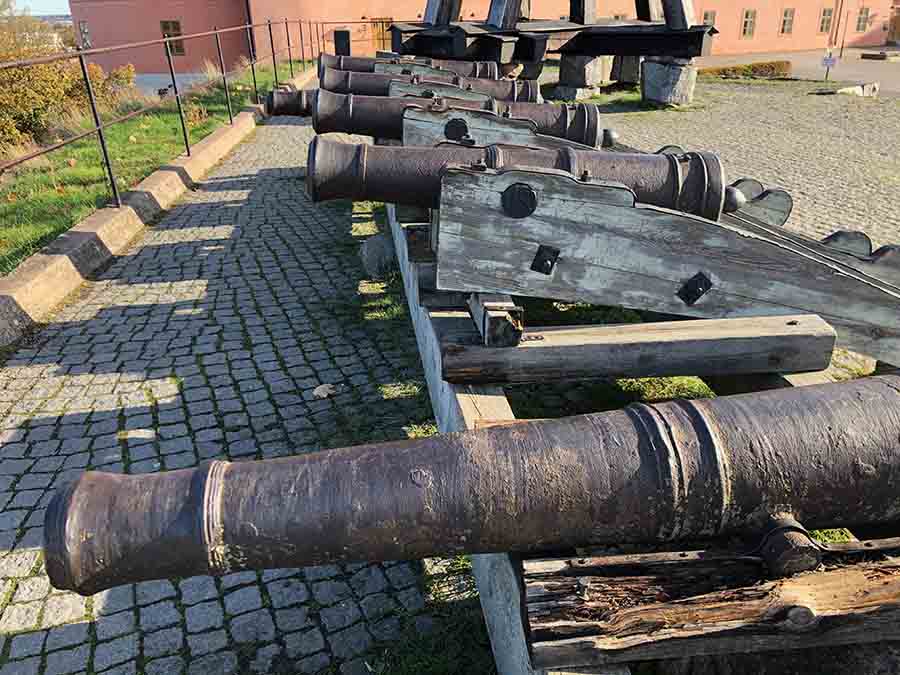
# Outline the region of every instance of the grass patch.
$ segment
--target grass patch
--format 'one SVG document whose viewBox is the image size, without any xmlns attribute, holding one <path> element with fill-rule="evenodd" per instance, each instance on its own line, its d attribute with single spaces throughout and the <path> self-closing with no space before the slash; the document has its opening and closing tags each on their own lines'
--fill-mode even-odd
<svg viewBox="0 0 900 675">
<path fill-rule="evenodd" d="M 106 205 L 111 197 L 97 139 L 92 136 L 22 165 L 0 177 L 0 275 L 9 274 L 20 262 L 97 209 Z M 183 153 L 183 139 L 176 107 L 173 100 L 159 109 L 105 129 L 110 155 L 120 193 L 130 189 L 160 166 Z M 189 135 L 191 143 L 197 143 L 228 121 L 224 89 L 219 82 L 186 97 L 185 112 L 190 122 Z M 250 74 L 246 73 L 228 83 L 233 109 L 237 112 L 252 101 L 253 91 Z M 274 80 L 272 68 L 260 67 L 257 71 L 258 88 L 261 95 L 272 87 Z M 92 124 L 87 113 L 80 122 L 89 128 Z M 287 76 L 286 63 L 279 67 L 280 76 Z"/>
<path fill-rule="evenodd" d="M 790 61 L 767 61 L 699 69 L 698 74 L 704 77 L 728 79 L 779 79 L 790 78 L 792 71 L 792 65 Z"/>
</svg>

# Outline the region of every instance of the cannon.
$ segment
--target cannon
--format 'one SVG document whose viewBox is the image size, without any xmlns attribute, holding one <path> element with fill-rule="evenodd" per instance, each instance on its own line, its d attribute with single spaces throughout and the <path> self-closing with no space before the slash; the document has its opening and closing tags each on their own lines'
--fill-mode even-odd
<svg viewBox="0 0 900 675">
<path fill-rule="evenodd" d="M 596 147 L 603 143 L 604 131 L 601 125 L 599 108 L 593 104 L 561 105 L 512 102 L 499 102 L 493 99 L 485 102 L 453 99 L 419 99 L 412 97 L 394 97 L 390 98 L 339 94 L 320 90 L 311 103 L 314 130 L 318 133 L 336 132 L 367 135 L 383 139 L 403 140 L 403 112 L 410 107 L 442 112 L 451 109 L 483 110 L 505 118 L 528 120 L 534 123 L 537 132 L 589 146 Z M 280 94 L 278 99 L 286 112 L 293 106 L 304 107 L 305 92 L 296 92 L 292 97 Z M 448 130 L 454 140 L 460 140 L 468 131 L 461 127 L 456 131 Z M 297 114 L 288 112 L 274 114 Z"/>
<path fill-rule="evenodd" d="M 882 376 L 847 382 L 703 400 L 631 405 L 623 410 L 489 428 L 407 441 L 328 450 L 294 457 L 235 463 L 216 461 L 196 468 L 146 475 L 87 472 L 55 493 L 45 514 L 44 551 L 47 571 L 54 587 L 88 595 L 117 585 L 151 579 L 333 563 L 419 558 L 456 553 L 533 552 L 605 544 L 664 542 L 733 535 L 762 526 L 774 511 L 789 513 L 809 528 L 889 524 L 900 518 L 900 376 Z"/>
<path fill-rule="evenodd" d="M 357 94 L 371 96 L 389 96 L 391 82 L 410 83 L 419 82 L 424 83 L 433 82 L 439 85 L 449 85 L 462 90 L 473 92 L 504 101 L 540 102 L 541 98 L 539 85 L 536 81 L 528 80 L 523 81 L 510 79 L 502 80 L 478 79 L 449 74 L 445 76 L 431 75 L 421 78 L 417 75 L 389 74 L 346 71 L 341 71 L 325 67 L 320 78 L 320 88 L 336 93 L 345 94 Z"/>
<path fill-rule="evenodd" d="M 500 78 L 500 72 L 499 65 L 492 61 L 467 61 L 440 59 L 434 59 L 427 57 L 379 58 L 352 56 L 338 56 L 321 52 L 318 61 L 318 69 L 319 77 L 323 77 L 325 68 L 344 71 L 374 73 L 378 71 L 379 64 L 384 65 L 396 65 L 409 68 L 415 73 L 415 66 L 420 66 L 447 71 L 465 77 L 492 79 L 496 80 Z"/>
<path fill-rule="evenodd" d="M 694 152 L 679 154 L 629 154 L 567 148 L 556 150 L 500 145 L 477 147 L 449 143 L 430 148 L 357 145 L 333 141 L 318 136 L 310 143 L 307 165 L 307 191 L 313 202 L 334 199 L 375 200 L 425 207 L 435 207 L 439 204 L 442 172 L 448 165 L 461 165 L 497 169 L 525 166 L 562 170 L 585 181 L 612 181 L 632 189 L 638 202 L 669 208 L 717 220 L 724 210 L 734 210 L 740 206 L 740 197 L 735 189 L 725 185 L 724 171 L 718 157 L 710 153 Z"/>
<path fill-rule="evenodd" d="M 291 90 L 278 88 L 271 91 L 267 94 L 265 105 L 266 115 L 308 116 L 313 112 L 318 89 Z"/>
</svg>

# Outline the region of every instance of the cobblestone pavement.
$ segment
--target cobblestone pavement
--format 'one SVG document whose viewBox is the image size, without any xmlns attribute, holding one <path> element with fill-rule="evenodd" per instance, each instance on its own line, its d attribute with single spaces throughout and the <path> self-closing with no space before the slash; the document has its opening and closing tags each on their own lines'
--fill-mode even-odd
<svg viewBox="0 0 900 675">
<path fill-rule="evenodd" d="M 886 94 L 875 100 L 844 96 L 820 96 L 808 94 L 819 85 L 807 83 L 774 83 L 732 84 L 700 82 L 696 90 L 696 109 L 683 112 L 670 111 L 604 114 L 603 124 L 620 132 L 622 142 L 651 152 L 666 144 L 678 144 L 688 150 L 706 150 L 720 154 L 730 180 L 745 176 L 788 189 L 796 202 L 789 226 L 819 239 L 838 229 L 859 229 L 868 233 L 877 244 L 900 243 L 900 210 L 897 206 L 900 176 L 900 94 Z"/>
<path fill-rule="evenodd" d="M 263 458 L 408 435 L 403 426 L 429 412 L 409 323 L 382 285 L 362 281 L 348 204 L 315 207 L 305 199 L 300 174 L 312 129 L 294 119 L 276 118 L 242 145 L 205 182 L 51 321 L 29 347 L 18 350 L 0 369 L 0 665 L 0 675 L 103 673 L 108 675 L 249 672 L 368 673 L 362 655 L 399 636 L 407 615 L 423 608 L 418 566 L 408 563 L 280 570 L 127 585 L 87 598 L 50 590 L 40 554 L 44 510 L 54 488 L 87 468 L 136 473 L 192 466 L 209 457 Z M 319 400 L 312 391 L 323 382 L 337 385 L 335 395 Z"/>
</svg>

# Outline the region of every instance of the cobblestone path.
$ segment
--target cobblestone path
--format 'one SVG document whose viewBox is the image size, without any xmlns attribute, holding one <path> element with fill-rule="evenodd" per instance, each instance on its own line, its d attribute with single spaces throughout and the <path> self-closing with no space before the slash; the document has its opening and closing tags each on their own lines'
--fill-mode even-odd
<svg viewBox="0 0 900 675">
<path fill-rule="evenodd" d="M 787 83 L 725 84 L 700 82 L 696 92 L 697 109 L 684 112 L 647 112 L 604 115 L 601 123 L 620 132 L 622 142 L 652 152 L 666 144 L 678 144 L 688 150 L 707 150 L 720 155 L 730 181 L 746 175 L 790 191 L 796 206 L 788 225 L 818 239 L 838 229 L 859 229 L 868 233 L 877 244 L 900 244 L 900 210 L 897 206 L 900 178 L 900 94 L 884 94 L 877 100 L 845 96 L 820 96 L 808 94 L 822 85 L 801 82 Z"/>
<path fill-rule="evenodd" d="M 18 350 L 0 369 L 0 675 L 88 673 L 164 675 L 241 672 L 366 674 L 362 655 L 399 636 L 406 616 L 423 608 L 418 567 L 409 563 L 281 570 L 128 585 L 87 598 L 51 590 L 40 558 L 43 512 L 54 488 L 87 468 L 136 473 L 192 466 L 208 458 L 261 458 L 405 436 L 404 424 L 430 413 L 420 376 L 414 339 L 401 304 L 380 285 L 362 281 L 348 204 L 314 207 L 305 198 L 300 177 L 311 129 L 299 121 L 278 117 L 241 145 L 211 176 L 50 322 L 29 347 Z M 337 385 L 333 396 L 319 400 L 312 391 L 323 382 Z"/>
</svg>

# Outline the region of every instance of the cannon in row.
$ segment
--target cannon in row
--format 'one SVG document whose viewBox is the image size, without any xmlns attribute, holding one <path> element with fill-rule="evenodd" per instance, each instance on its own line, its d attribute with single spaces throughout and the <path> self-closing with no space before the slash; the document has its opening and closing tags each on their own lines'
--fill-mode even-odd
<svg viewBox="0 0 900 675">
<path fill-rule="evenodd" d="M 885 376 L 844 383 L 696 401 L 631 406 L 623 410 L 398 442 L 338 449 L 273 460 L 234 463 L 215 461 L 199 468 L 136 476 L 88 472 L 56 493 L 45 515 L 45 565 L 54 587 L 89 594 L 124 583 L 151 579 L 330 563 L 417 558 L 463 552 L 536 551 L 605 543 L 662 542 L 733 534 L 762 525 L 773 509 L 786 510 L 810 528 L 894 522 L 900 515 L 900 377 Z"/>
<path fill-rule="evenodd" d="M 580 180 L 614 182 L 633 190 L 639 202 L 677 210 L 717 220 L 723 212 L 739 208 L 743 196 L 737 190 L 726 185 L 723 167 L 715 154 L 695 152 L 676 155 L 664 154 L 629 154 L 567 148 L 550 150 L 513 146 L 472 147 L 460 144 L 445 144 L 433 148 L 378 146 L 348 144 L 317 137 L 310 145 L 307 166 L 307 192 L 314 201 L 334 199 L 377 200 L 426 207 L 436 207 L 440 201 L 441 176 L 444 169 L 451 164 L 497 169 L 521 167 L 539 167 L 564 171 Z"/>
<path fill-rule="evenodd" d="M 420 57 L 402 57 L 380 58 L 334 55 L 322 52 L 319 56 L 318 63 L 319 78 L 323 76 L 326 68 L 342 71 L 373 73 L 380 72 L 402 72 L 406 69 L 411 74 L 417 73 L 419 67 L 453 73 L 465 77 L 497 80 L 501 77 L 498 63 L 493 61 L 467 61 Z"/>
<path fill-rule="evenodd" d="M 434 84 L 436 88 L 442 85 L 448 85 L 465 92 L 472 92 L 504 101 L 542 102 L 540 88 L 536 81 L 507 79 L 499 80 L 465 77 L 454 74 L 420 76 L 412 74 L 400 74 L 342 71 L 325 67 L 320 78 L 320 88 L 336 93 L 345 94 L 358 94 L 370 96 L 390 96 L 392 83 L 400 83 L 411 84 L 415 83 Z"/>
<path fill-rule="evenodd" d="M 442 112 L 466 110 L 487 112 L 499 121 L 512 119 L 530 121 L 537 133 L 591 147 L 609 145 L 614 136 L 601 126 L 601 116 L 598 106 L 588 103 L 566 105 L 502 102 L 492 99 L 485 101 L 474 101 L 458 99 L 421 99 L 413 97 L 381 97 L 337 94 L 323 90 L 313 91 L 291 91 L 273 90 L 268 96 L 266 105 L 269 115 L 312 115 L 313 128 L 320 134 L 332 132 L 367 135 L 382 139 L 403 140 L 404 112 L 411 107 L 431 112 Z M 465 141 L 470 131 L 463 121 L 446 126 L 445 133 L 448 140 Z"/>
</svg>

